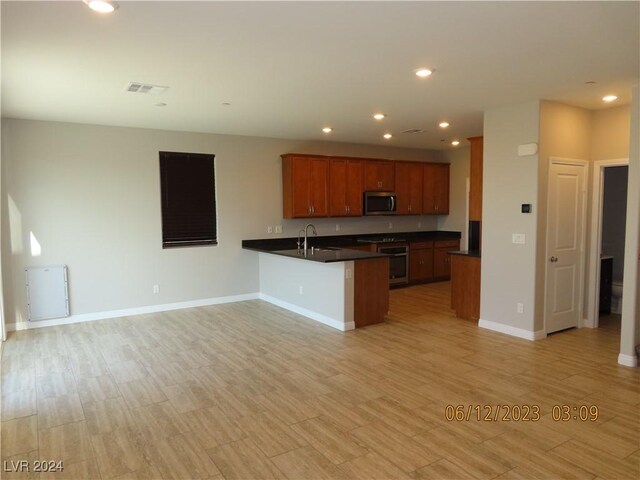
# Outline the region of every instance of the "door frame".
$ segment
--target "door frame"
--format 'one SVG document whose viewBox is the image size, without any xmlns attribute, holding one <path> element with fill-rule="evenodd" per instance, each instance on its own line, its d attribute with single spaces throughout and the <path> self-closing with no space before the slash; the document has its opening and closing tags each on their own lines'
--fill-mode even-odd
<svg viewBox="0 0 640 480">
<path fill-rule="evenodd" d="M 629 166 L 629 158 L 621 158 L 617 159 L 599 160 L 593 162 L 593 171 L 591 207 L 589 263 L 590 267 L 587 280 L 588 286 L 588 296 L 587 317 L 583 326 L 590 328 L 597 328 L 599 325 L 599 305 L 600 273 L 601 267 L 600 258 L 602 238 L 603 205 L 604 185 L 604 178 L 605 168 L 619 166 Z"/>
<path fill-rule="evenodd" d="M 587 230 L 587 197 L 590 171 L 589 166 L 590 162 L 586 160 L 558 157 L 549 157 L 549 168 L 547 178 L 547 188 L 550 182 L 552 164 L 561 164 L 579 166 L 585 168 L 585 176 L 582 194 L 583 198 L 581 215 L 583 219 L 582 226 L 582 239 L 580 259 L 581 274 L 579 278 L 580 282 L 579 291 L 578 314 L 578 328 L 582 327 L 584 323 L 583 317 L 584 309 L 585 279 L 586 251 L 585 247 Z M 545 243 L 545 256 L 544 260 L 545 264 L 544 281 L 544 312 L 543 316 L 544 332 L 547 333 L 548 307 L 549 299 L 547 293 L 548 292 L 547 285 L 549 270 L 549 253 L 548 249 L 549 239 L 549 211 L 551 206 L 548 200 L 549 196 L 548 187 L 547 190 L 546 222 Z"/>
</svg>

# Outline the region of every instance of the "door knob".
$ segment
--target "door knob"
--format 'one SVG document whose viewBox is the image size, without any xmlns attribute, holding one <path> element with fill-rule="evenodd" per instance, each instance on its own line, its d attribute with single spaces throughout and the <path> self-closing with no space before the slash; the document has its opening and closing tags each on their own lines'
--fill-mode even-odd
<svg viewBox="0 0 640 480">
<path fill-rule="evenodd" d="M 550 262 L 554 263 L 558 261 L 558 258 L 554 256 L 551 256 L 550 261 Z"/>
</svg>

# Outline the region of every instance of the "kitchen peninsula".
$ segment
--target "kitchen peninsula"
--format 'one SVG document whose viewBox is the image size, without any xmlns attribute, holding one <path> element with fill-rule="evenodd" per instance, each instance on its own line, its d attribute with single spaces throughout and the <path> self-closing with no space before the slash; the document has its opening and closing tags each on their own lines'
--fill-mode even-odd
<svg viewBox="0 0 640 480">
<path fill-rule="evenodd" d="M 343 331 L 383 322 L 389 308 L 390 256 L 378 253 L 375 242 L 380 234 L 310 237 L 307 252 L 299 248 L 297 238 L 242 240 L 243 249 L 257 252 L 259 259 L 260 298 L 274 304 Z M 396 243 L 435 242 L 460 238 L 460 232 L 410 232 L 394 233 Z"/>
</svg>

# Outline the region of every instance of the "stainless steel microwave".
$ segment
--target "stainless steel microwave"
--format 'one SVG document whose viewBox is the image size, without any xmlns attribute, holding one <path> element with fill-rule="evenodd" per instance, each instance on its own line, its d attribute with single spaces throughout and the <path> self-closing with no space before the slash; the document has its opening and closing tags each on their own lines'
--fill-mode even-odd
<svg viewBox="0 0 640 480">
<path fill-rule="evenodd" d="M 368 191 L 363 194 L 363 205 L 364 215 L 394 215 L 397 211 L 397 194 L 394 192 Z"/>
</svg>

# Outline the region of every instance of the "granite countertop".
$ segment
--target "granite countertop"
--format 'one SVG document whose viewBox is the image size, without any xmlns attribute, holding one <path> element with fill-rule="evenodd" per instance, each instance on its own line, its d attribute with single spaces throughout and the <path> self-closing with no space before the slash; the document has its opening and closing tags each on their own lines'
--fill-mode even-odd
<svg viewBox="0 0 640 480">
<path fill-rule="evenodd" d="M 465 251 L 453 251 L 447 252 L 448 254 L 453 255 L 464 256 L 481 258 L 481 252 L 477 250 L 467 250 Z"/>
<path fill-rule="evenodd" d="M 460 232 L 444 231 L 393 232 L 388 232 L 369 234 L 359 234 L 332 236 L 310 236 L 309 241 L 310 245 L 321 247 L 338 247 L 347 248 L 350 246 L 361 246 L 367 243 L 360 240 L 392 237 L 400 242 L 428 241 L 429 240 L 456 240 L 461 238 Z M 242 247 L 247 249 L 267 251 L 292 249 L 296 248 L 297 237 L 291 237 L 289 238 L 277 238 L 242 240 Z"/>
<path fill-rule="evenodd" d="M 348 247 L 368 245 L 360 240 L 392 237 L 399 242 L 406 242 L 436 240 L 449 240 L 460 239 L 460 232 L 440 231 L 421 231 L 419 232 L 388 232 L 371 234 L 330 236 L 311 236 L 308 240 L 310 245 L 306 258 L 303 252 L 297 249 L 297 237 L 291 238 L 278 238 L 243 240 L 242 245 L 243 249 L 320 262 L 324 263 L 367 259 L 384 257 L 388 255 L 358 250 L 352 250 Z M 311 247 L 321 247 L 320 251 L 311 252 Z"/>
<path fill-rule="evenodd" d="M 362 260 L 377 258 L 388 257 L 389 255 L 372 252 L 353 250 L 346 248 L 338 248 L 326 249 L 322 248 L 319 250 L 308 248 L 306 256 L 303 250 L 294 249 L 278 250 L 265 250 L 246 247 L 242 248 L 293 258 L 302 259 L 324 263 L 351 261 Z"/>
</svg>

